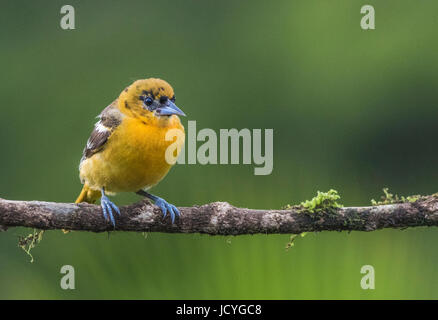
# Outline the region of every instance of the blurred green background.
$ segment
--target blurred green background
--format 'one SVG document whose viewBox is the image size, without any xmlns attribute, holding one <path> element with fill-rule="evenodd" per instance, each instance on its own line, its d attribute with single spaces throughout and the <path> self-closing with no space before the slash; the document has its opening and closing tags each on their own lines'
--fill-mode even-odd
<svg viewBox="0 0 438 320">
<path fill-rule="evenodd" d="M 276 208 L 313 197 L 317 190 L 338 189 L 344 205 L 369 205 L 372 198 L 378 199 L 384 186 L 401 195 L 430 194 L 438 191 L 437 147 L 438 47 L 438 1 L 303 1 L 69 1 L 31 2 L 21 1 L 1 1 L 0 20 L 0 138 L 0 194 L 1 198 L 72 202 L 82 188 L 77 174 L 82 150 L 99 112 L 117 97 L 121 90 L 137 78 L 161 77 L 175 88 L 178 104 L 189 116 L 182 121 L 196 120 L 198 128 L 274 128 L 274 170 L 270 176 L 254 176 L 252 165 L 177 165 L 154 191 L 177 205 L 186 206 L 221 200 L 240 206 L 258 208 Z M 324 232 L 300 237 L 290 251 L 284 249 L 289 235 L 267 235 L 228 237 L 160 234 L 114 233 L 109 234 L 46 232 L 39 246 L 33 250 L 34 264 L 17 245 L 18 236 L 27 234 L 32 230 L 19 228 L 0 233 L 0 298 L 13 299 L 17 298 L 226 299 L 327 299 L 438 298 L 438 233 L 436 228 L 380 231 L 369 233 Z M 70 3 L 76 10 L 76 30 L 65 31 L 59 27 L 60 7 Z M 360 7 L 372 3 L 376 11 L 376 31 L 363 31 L 360 27 Z M 74 265 L 76 273 L 76 290 L 64 291 L 59 287 L 61 265 Z M 375 266 L 376 290 L 362 290 L 360 268 L 367 264 Z M 136 201 L 140 197 L 124 194 L 113 198 L 120 205 Z"/>
</svg>

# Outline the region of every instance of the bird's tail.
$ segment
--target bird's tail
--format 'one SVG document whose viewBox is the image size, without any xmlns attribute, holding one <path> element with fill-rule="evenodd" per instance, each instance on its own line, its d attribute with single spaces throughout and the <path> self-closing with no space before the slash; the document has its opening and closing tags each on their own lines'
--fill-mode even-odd
<svg viewBox="0 0 438 320">
<path fill-rule="evenodd" d="M 87 202 L 88 203 L 95 203 L 97 199 L 99 199 L 101 195 L 101 192 L 96 190 L 90 189 L 87 184 L 84 184 L 84 185 L 80 194 L 76 200 L 75 203 Z"/>
</svg>

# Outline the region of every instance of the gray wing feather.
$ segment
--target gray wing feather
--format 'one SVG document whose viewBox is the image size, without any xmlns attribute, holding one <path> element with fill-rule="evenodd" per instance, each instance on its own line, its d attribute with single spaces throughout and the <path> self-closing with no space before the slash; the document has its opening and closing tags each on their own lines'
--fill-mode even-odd
<svg viewBox="0 0 438 320">
<path fill-rule="evenodd" d="M 104 109 L 98 117 L 99 121 L 96 123 L 94 128 L 87 142 L 86 146 L 83 151 L 81 162 L 99 152 L 104 148 L 105 144 L 108 140 L 112 133 L 120 124 L 123 116 L 117 107 L 117 99 L 114 102 Z"/>
</svg>

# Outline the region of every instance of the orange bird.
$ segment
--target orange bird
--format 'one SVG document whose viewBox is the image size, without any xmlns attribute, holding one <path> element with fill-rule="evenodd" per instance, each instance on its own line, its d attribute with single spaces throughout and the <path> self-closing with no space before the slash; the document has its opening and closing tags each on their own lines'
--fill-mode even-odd
<svg viewBox="0 0 438 320">
<path fill-rule="evenodd" d="M 154 201 L 157 206 L 161 208 L 164 217 L 169 213 L 173 224 L 176 215 L 180 216 L 179 210 L 173 205 L 161 198 L 146 191 L 163 179 L 175 161 L 168 161 L 166 157 L 166 151 L 173 144 L 174 151 L 173 155 L 175 160 L 184 143 L 184 129 L 178 116 L 186 116 L 175 104 L 175 96 L 173 88 L 165 81 L 160 79 L 151 78 L 136 81 L 122 91 L 118 98 L 102 111 L 83 152 L 79 168 L 83 188 L 75 203 L 85 202 L 93 203 L 100 198 L 104 218 L 115 226 L 114 211 L 120 215 L 120 210 L 106 195 L 122 192 L 135 192 Z M 172 141 L 165 136 L 172 129 L 179 130 L 180 134 Z"/>
</svg>

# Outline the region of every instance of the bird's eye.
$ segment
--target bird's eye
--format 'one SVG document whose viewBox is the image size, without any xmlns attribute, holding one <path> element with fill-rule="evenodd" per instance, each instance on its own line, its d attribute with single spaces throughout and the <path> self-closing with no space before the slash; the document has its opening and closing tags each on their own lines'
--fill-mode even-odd
<svg viewBox="0 0 438 320">
<path fill-rule="evenodd" d="M 144 101 L 147 106 L 148 106 L 152 105 L 153 101 L 152 97 L 148 96 L 149 97 L 146 97 Z"/>
</svg>

